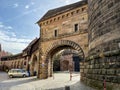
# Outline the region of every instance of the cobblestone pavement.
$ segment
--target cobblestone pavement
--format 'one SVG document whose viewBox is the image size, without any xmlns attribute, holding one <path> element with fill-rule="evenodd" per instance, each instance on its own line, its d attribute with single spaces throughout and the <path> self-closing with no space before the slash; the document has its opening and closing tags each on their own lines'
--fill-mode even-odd
<svg viewBox="0 0 120 90">
<path fill-rule="evenodd" d="M 65 87 L 66 89 L 69 85 L 70 86 L 70 90 L 95 90 L 91 88 L 87 86 L 86 86 L 82 83 L 80 81 L 80 77 L 79 73 L 73 73 L 72 76 L 74 76 L 70 82 L 70 74 L 66 72 L 55 73 L 54 76 L 54 80 L 52 76 L 52 78 L 49 78 L 44 80 L 40 80 L 35 77 L 19 78 L 15 78 L 9 79 L 6 73 L 0 72 L 0 90 L 65 90 Z"/>
</svg>

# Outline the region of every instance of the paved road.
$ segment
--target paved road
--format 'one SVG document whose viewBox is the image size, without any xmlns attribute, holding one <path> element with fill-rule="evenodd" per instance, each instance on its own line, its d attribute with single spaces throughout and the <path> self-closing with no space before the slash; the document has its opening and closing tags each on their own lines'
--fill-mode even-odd
<svg viewBox="0 0 120 90">
<path fill-rule="evenodd" d="M 60 73 L 55 73 L 54 76 L 54 80 L 52 76 L 52 78 L 49 78 L 45 80 L 39 80 L 35 77 L 19 78 L 15 78 L 9 79 L 6 73 L 2 72 L 0 72 L 0 90 L 65 90 L 65 86 L 70 86 L 70 90 L 95 90 L 91 88 L 87 86 L 86 86 L 82 83 L 79 81 L 80 77 L 79 73 L 75 73 L 73 74 L 74 78 L 73 76 L 72 81 L 70 81 L 70 77 L 69 73 L 64 72 Z"/>
<path fill-rule="evenodd" d="M 8 80 L 9 78 L 6 72 L 0 72 L 0 82 L 4 80 Z"/>
</svg>

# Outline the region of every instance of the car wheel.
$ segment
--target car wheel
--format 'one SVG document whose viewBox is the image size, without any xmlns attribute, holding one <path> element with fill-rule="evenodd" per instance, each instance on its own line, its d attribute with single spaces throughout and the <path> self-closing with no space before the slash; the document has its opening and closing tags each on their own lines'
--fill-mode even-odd
<svg viewBox="0 0 120 90">
<path fill-rule="evenodd" d="M 13 78 L 13 75 L 9 75 L 10 78 Z"/>
<path fill-rule="evenodd" d="M 27 75 L 23 75 L 24 79 L 26 76 Z"/>
</svg>

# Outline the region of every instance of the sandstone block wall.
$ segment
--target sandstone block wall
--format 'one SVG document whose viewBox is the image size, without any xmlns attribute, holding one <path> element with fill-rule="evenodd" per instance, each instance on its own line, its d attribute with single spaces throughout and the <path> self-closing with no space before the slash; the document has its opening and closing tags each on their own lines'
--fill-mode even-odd
<svg viewBox="0 0 120 90">
<path fill-rule="evenodd" d="M 84 65 L 83 77 L 84 76 L 82 79 L 85 83 L 91 86 L 97 87 L 97 89 L 103 90 L 103 84 L 104 78 L 105 78 L 107 90 L 120 90 L 120 0 L 88 0 L 89 22 L 88 30 L 89 38 L 89 57 L 87 58 L 85 63 L 81 65 Z"/>
<path fill-rule="evenodd" d="M 118 49 L 120 49 L 120 44 L 119 46 L 120 40 L 120 0 L 88 0 L 89 10 L 88 9 L 89 15 L 89 53 L 90 55 L 94 55 L 96 53 L 104 52 L 113 50 Z"/>
</svg>

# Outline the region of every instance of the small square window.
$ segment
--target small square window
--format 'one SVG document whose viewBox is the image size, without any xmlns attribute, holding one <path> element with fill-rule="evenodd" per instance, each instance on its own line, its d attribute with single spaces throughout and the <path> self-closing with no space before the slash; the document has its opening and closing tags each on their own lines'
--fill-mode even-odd
<svg viewBox="0 0 120 90">
<path fill-rule="evenodd" d="M 58 21 L 60 18 L 61 17 L 58 17 Z"/>
<path fill-rule="evenodd" d="M 54 36 L 57 37 L 58 35 L 58 31 L 56 29 L 54 32 Z"/>
<path fill-rule="evenodd" d="M 78 30 L 78 24 L 75 24 L 74 27 L 74 31 L 77 32 Z"/>
<path fill-rule="evenodd" d="M 56 18 L 54 18 L 54 21 L 56 21 Z"/>
<path fill-rule="evenodd" d="M 64 18 L 64 15 L 62 15 L 62 18 Z"/>
<path fill-rule="evenodd" d="M 71 12 L 71 15 L 75 14 L 73 13 L 75 12 Z"/>
<path fill-rule="evenodd" d="M 50 21 L 51 24 L 52 20 L 52 18 Z"/>
<path fill-rule="evenodd" d="M 69 13 L 67 13 L 66 15 L 68 18 L 69 14 Z"/>
<path fill-rule="evenodd" d="M 79 9 L 75 12 L 78 13 L 79 13 L 80 10 Z"/>
<path fill-rule="evenodd" d="M 45 23 L 48 24 L 48 21 Z"/>
<path fill-rule="evenodd" d="M 85 11 L 86 10 L 85 6 L 83 9 L 82 7 L 82 11 Z"/>
</svg>

